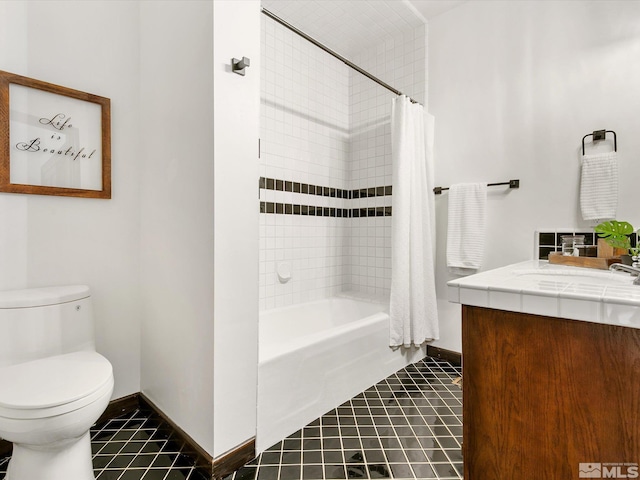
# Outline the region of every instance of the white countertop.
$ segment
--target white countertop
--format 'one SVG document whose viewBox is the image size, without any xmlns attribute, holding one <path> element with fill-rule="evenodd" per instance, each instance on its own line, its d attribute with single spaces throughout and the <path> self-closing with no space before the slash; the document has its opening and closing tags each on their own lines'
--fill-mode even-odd
<svg viewBox="0 0 640 480">
<path fill-rule="evenodd" d="M 631 327 L 640 329 L 640 286 L 633 285 L 634 277 L 626 273 L 550 264 L 546 261 L 535 260 L 515 264 L 450 281 L 447 285 L 449 301 L 462 304 L 518 312 Z"/>
</svg>

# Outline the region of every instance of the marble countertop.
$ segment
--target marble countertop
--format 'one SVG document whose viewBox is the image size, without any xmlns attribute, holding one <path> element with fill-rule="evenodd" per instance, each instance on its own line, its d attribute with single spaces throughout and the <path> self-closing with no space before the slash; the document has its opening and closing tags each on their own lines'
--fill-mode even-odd
<svg viewBox="0 0 640 480">
<path fill-rule="evenodd" d="M 517 312 L 541 315 L 630 327 L 640 329 L 640 286 L 633 285 L 634 277 L 626 273 L 550 264 L 546 261 L 534 260 L 514 264 L 448 282 L 448 297 L 450 302 Z"/>
</svg>

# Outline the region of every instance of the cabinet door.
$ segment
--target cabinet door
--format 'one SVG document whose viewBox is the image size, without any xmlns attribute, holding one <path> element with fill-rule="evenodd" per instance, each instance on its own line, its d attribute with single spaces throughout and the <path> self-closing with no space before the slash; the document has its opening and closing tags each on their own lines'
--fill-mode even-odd
<svg viewBox="0 0 640 480">
<path fill-rule="evenodd" d="M 580 479 L 580 468 L 600 468 L 604 478 L 633 478 L 633 467 L 640 459 L 640 330 L 615 326 L 463 306 L 463 448 L 466 480 Z"/>
</svg>

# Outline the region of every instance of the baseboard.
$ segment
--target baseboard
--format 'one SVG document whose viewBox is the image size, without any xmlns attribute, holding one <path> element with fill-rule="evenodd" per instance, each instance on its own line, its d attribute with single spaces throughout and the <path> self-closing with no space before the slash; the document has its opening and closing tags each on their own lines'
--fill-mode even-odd
<svg viewBox="0 0 640 480">
<path fill-rule="evenodd" d="M 132 413 L 140 407 L 139 400 L 139 393 L 135 393 L 130 395 L 113 400 L 109 404 L 96 423 L 97 424 L 101 424 L 117 417 Z"/>
<path fill-rule="evenodd" d="M 99 424 L 120 416 L 131 413 L 140 408 L 145 408 L 153 411 L 169 425 L 176 435 L 188 447 L 182 452 L 186 455 L 190 456 L 201 471 L 210 473 L 212 479 L 220 480 L 246 464 L 255 457 L 255 437 L 223 455 L 215 459 L 199 445 L 181 428 L 175 423 L 142 393 L 136 393 L 118 399 L 112 400 L 104 412 L 96 423 Z M 0 439 L 0 458 L 11 455 L 13 443 Z"/>
<path fill-rule="evenodd" d="M 255 449 L 255 437 L 242 444 L 232 450 L 221 456 L 214 459 L 213 463 L 212 476 L 214 480 L 220 480 L 243 466 L 250 461 L 256 456 Z"/>
<path fill-rule="evenodd" d="M 0 459 L 8 456 L 12 454 L 12 443 L 5 440 L 0 439 Z"/>
<path fill-rule="evenodd" d="M 167 415 L 142 393 L 139 396 L 140 406 L 145 407 L 152 410 L 166 422 L 174 431 L 177 436 L 187 445 L 188 450 L 183 452 L 194 459 L 198 468 L 211 474 L 211 479 L 220 480 L 243 466 L 255 457 L 255 438 L 251 439 L 219 457 L 215 459 L 196 442 L 180 427 L 170 419 Z"/>
<path fill-rule="evenodd" d="M 154 411 L 162 420 L 168 424 L 175 433 L 179 439 L 187 445 L 187 451 L 183 452 L 195 461 L 198 468 L 209 473 L 213 472 L 213 457 L 201 447 L 198 443 L 173 421 L 158 407 L 147 397 L 143 393 L 139 393 L 139 398 L 140 406 Z"/>
<path fill-rule="evenodd" d="M 453 351 L 430 345 L 427 345 L 427 356 L 440 359 L 447 361 L 453 365 L 460 366 L 461 364 L 462 357 L 460 353 Z"/>
</svg>

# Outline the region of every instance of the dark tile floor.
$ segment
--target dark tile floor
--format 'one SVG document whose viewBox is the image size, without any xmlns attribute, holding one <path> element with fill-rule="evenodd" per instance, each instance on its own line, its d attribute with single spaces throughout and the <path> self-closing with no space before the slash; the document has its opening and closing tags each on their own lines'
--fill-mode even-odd
<svg viewBox="0 0 640 480">
<path fill-rule="evenodd" d="M 432 479 L 462 479 L 462 393 L 460 387 L 452 382 L 460 377 L 460 368 L 434 358 L 427 358 L 392 375 L 270 448 L 249 464 L 224 480 L 327 480 L 352 478 Z"/>
<path fill-rule="evenodd" d="M 97 480 L 204 480 L 208 477 L 196 468 L 184 445 L 173 434 L 172 430 L 153 412 L 146 410 L 138 410 L 133 413 L 107 422 L 91 429 L 94 472 Z M 0 480 L 4 479 L 9 458 L 0 459 Z"/>
<path fill-rule="evenodd" d="M 267 450 L 246 466 L 224 480 L 327 480 L 353 478 L 434 479 L 462 479 L 461 443 L 462 439 L 462 393 L 459 386 L 452 383 L 460 374 L 460 369 L 440 360 L 427 358 L 390 376 Z M 204 480 L 207 476 L 194 466 L 184 446 L 175 437 L 163 421 L 150 411 L 139 410 L 131 414 L 92 428 L 93 463 L 97 480 Z M 8 458 L 0 459 L 0 480 L 4 479 Z"/>
</svg>

